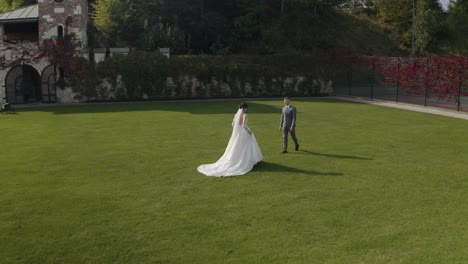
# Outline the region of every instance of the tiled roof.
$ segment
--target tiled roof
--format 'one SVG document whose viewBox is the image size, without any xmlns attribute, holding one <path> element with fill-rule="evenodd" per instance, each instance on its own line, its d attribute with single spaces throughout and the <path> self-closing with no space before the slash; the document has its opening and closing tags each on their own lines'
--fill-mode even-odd
<svg viewBox="0 0 468 264">
<path fill-rule="evenodd" d="M 38 5 L 36 4 L 37 5 L 32 5 L 8 12 L 0 14 L 0 23 L 18 22 L 37 21 L 38 17 Z"/>
</svg>

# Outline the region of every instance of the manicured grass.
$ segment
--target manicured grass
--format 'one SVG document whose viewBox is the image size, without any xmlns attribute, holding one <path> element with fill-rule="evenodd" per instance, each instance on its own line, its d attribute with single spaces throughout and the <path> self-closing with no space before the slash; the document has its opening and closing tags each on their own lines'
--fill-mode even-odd
<svg viewBox="0 0 468 264">
<path fill-rule="evenodd" d="M 229 178 L 211 178 L 198 173 L 195 168 L 200 164 L 214 162 L 221 156 L 231 133 L 231 123 L 238 101 L 130 103 L 19 109 L 16 115 L 0 115 L 0 263 L 316 263 L 468 263 L 468 156 L 468 121 L 432 115 L 328 99 L 292 101 L 298 110 L 297 134 L 302 151 L 281 155 L 281 136 L 278 130 L 282 100 L 249 102 L 249 124 L 256 136 L 265 160 L 246 175 Z"/>
</svg>

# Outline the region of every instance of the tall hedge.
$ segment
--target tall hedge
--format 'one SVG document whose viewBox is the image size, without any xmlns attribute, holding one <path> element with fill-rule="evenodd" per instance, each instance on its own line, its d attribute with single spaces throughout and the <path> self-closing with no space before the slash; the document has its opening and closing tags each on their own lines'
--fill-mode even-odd
<svg viewBox="0 0 468 264">
<path fill-rule="evenodd" d="M 190 55 L 165 57 L 155 52 L 133 51 L 126 55 L 115 55 L 96 65 L 96 73 L 88 78 L 98 78 L 97 82 L 107 81 L 115 87 L 119 78 L 125 87 L 125 91 L 118 92 L 116 96 L 120 99 L 136 100 L 141 99 L 152 99 L 172 97 L 176 98 L 211 97 L 269 96 L 277 96 L 286 94 L 298 96 L 303 95 L 320 95 L 319 82 L 330 81 L 344 64 L 345 59 L 330 54 L 318 56 L 291 55 L 251 56 L 226 56 Z M 99 93 L 88 87 L 87 89 L 76 90 L 86 96 L 92 96 Z M 172 79 L 172 86 L 168 86 L 168 79 Z M 195 84 L 190 84 L 193 80 L 197 80 Z M 189 87 L 195 85 L 194 90 Z"/>
</svg>

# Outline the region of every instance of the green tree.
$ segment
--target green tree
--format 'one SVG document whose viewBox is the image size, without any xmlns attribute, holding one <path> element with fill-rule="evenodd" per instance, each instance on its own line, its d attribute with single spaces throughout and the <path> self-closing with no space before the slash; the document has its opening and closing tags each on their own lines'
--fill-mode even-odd
<svg viewBox="0 0 468 264">
<path fill-rule="evenodd" d="M 162 47 L 171 47 L 171 53 L 177 54 L 186 53 L 189 48 L 186 37 L 185 33 L 175 26 L 169 23 L 164 21 L 160 16 L 158 21 L 150 21 L 146 20 L 144 23 L 144 30 L 140 39 L 139 47 L 143 48 L 144 50 L 151 51 L 157 50 Z"/>
<path fill-rule="evenodd" d="M 110 44 L 118 32 L 120 25 L 122 21 L 120 21 L 124 7 L 122 2 L 118 0 L 99 0 L 94 4 L 92 6 L 94 10 L 91 16 L 93 18 L 93 22 L 96 28 L 105 38 L 106 44 Z"/>
<path fill-rule="evenodd" d="M 96 3 L 91 4 L 92 10 L 91 16 L 95 27 L 102 36 L 102 41 L 105 46 L 116 45 L 137 46 L 138 38 L 144 30 L 145 21 L 158 19 L 157 11 L 159 4 L 159 0 L 152 0 L 148 1 L 142 0 L 97 0 Z"/>
<path fill-rule="evenodd" d="M 440 39 L 439 37 L 443 29 L 442 25 L 443 19 L 442 15 L 443 11 L 441 6 L 437 0 L 417 0 L 416 13 L 414 30 L 415 40 L 415 48 L 418 53 L 422 54 L 433 53 L 439 50 Z"/>
<path fill-rule="evenodd" d="M 375 0 L 376 15 L 379 22 L 384 25 L 388 25 L 390 29 L 388 33 L 396 42 L 400 43 L 401 48 L 408 50 L 411 49 L 412 23 L 412 0 Z"/>
<path fill-rule="evenodd" d="M 0 12 L 6 12 L 12 10 L 18 9 L 19 8 L 37 3 L 37 1 L 35 0 L 0 0 Z"/>
<path fill-rule="evenodd" d="M 449 12 L 452 13 L 463 14 L 467 14 L 468 12 L 468 1 L 464 0 L 450 0 L 449 7 Z"/>
<path fill-rule="evenodd" d="M 464 54 L 468 53 L 468 15 L 468 1 L 464 0 L 452 1 L 450 3 L 448 11 L 449 15 L 447 19 L 447 24 L 449 45 L 449 52 L 454 53 Z"/>
</svg>

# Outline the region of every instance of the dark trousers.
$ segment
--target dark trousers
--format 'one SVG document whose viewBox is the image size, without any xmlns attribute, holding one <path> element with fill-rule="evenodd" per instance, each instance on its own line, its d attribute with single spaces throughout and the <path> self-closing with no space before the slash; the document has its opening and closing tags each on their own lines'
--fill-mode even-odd
<svg viewBox="0 0 468 264">
<path fill-rule="evenodd" d="M 287 151 L 288 143 L 288 133 L 290 133 L 291 137 L 297 147 L 298 143 L 295 133 L 295 131 L 290 131 L 290 128 L 288 127 L 284 127 L 282 128 L 283 132 L 283 151 Z"/>
</svg>

